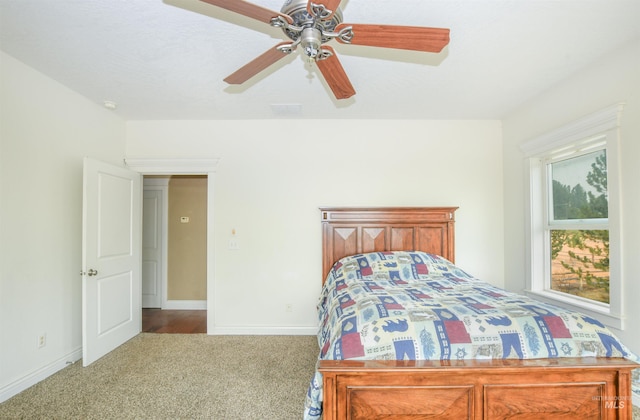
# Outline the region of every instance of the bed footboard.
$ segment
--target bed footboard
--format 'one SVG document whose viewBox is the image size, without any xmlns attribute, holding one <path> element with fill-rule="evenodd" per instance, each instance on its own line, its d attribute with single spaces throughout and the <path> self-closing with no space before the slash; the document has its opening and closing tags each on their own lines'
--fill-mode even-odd
<svg viewBox="0 0 640 420">
<path fill-rule="evenodd" d="M 552 359 L 511 360 L 413 361 L 379 360 L 363 361 L 341 360 L 320 360 L 319 369 L 323 376 L 323 420 L 424 418 L 435 419 L 499 419 L 512 418 L 525 419 L 558 418 L 601 419 L 632 419 L 631 388 L 630 371 L 639 366 L 634 362 L 619 358 L 560 358 Z"/>
</svg>

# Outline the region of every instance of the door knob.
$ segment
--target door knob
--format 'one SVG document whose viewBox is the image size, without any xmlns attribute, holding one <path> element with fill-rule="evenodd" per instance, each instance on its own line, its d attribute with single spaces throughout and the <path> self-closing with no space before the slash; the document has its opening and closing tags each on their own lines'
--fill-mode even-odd
<svg viewBox="0 0 640 420">
<path fill-rule="evenodd" d="M 98 271 L 94 269 L 89 269 L 88 272 L 85 272 L 81 271 L 81 275 L 94 276 L 98 274 Z"/>
</svg>

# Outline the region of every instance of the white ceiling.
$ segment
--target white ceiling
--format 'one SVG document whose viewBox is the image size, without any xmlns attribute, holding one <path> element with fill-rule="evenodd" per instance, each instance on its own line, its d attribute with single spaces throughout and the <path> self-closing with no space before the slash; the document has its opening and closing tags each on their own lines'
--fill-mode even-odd
<svg viewBox="0 0 640 420">
<path fill-rule="evenodd" d="M 373 23 L 451 28 L 451 44 L 438 54 L 344 45 L 331 41 L 357 93 L 352 99 L 336 101 L 316 68 L 305 62 L 300 54 L 285 58 L 241 86 L 228 86 L 222 79 L 285 38 L 278 29 L 195 0 L 0 0 L 0 49 L 101 105 L 105 99 L 119 104 L 116 113 L 128 120 L 153 119 L 261 119 L 265 118 L 436 119 L 498 119 L 517 106 L 626 43 L 640 38 L 640 0 L 342 0 L 345 23 Z M 278 11 L 284 0 L 253 0 L 255 4 Z"/>
</svg>

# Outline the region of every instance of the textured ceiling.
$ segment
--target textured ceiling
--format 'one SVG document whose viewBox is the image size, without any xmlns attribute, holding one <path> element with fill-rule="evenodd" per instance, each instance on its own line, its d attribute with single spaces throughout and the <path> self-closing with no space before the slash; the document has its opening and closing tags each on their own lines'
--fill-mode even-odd
<svg viewBox="0 0 640 420">
<path fill-rule="evenodd" d="M 640 38 L 640 0 L 342 0 L 345 23 L 373 23 L 451 28 L 451 42 L 440 54 L 434 54 L 345 45 L 331 41 L 357 93 L 352 99 L 336 101 L 315 66 L 305 62 L 299 53 L 285 58 L 241 86 L 228 86 L 222 79 L 285 38 L 279 29 L 194 0 L 0 0 L 0 49 L 99 104 L 108 99 L 119 105 L 114 112 L 126 119 L 260 119 L 264 118 L 439 119 L 499 119 L 512 109 L 626 43 Z M 254 0 L 254 4 L 280 11 L 282 0 Z"/>
</svg>

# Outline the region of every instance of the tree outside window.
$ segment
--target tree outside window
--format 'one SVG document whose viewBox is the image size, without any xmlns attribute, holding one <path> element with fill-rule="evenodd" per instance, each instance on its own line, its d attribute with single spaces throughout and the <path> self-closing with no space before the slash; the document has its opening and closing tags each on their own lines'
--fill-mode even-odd
<svg viewBox="0 0 640 420">
<path fill-rule="evenodd" d="M 550 198 L 552 205 L 550 209 L 549 222 L 551 265 L 551 289 L 557 291 L 609 304 L 609 249 L 607 171 L 606 151 L 603 149 L 596 152 L 551 163 L 552 194 Z"/>
</svg>

